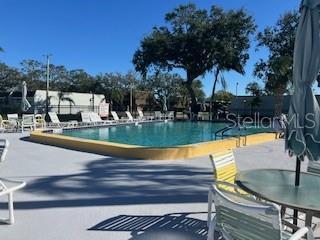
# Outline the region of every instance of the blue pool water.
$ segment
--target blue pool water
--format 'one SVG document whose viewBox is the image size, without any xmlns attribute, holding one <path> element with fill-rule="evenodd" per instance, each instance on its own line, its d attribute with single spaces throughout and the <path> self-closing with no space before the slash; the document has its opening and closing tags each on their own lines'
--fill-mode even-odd
<svg viewBox="0 0 320 240">
<path fill-rule="evenodd" d="M 125 125 L 95 128 L 88 128 L 64 131 L 62 134 L 68 136 L 88 139 L 135 145 L 154 147 L 170 147 L 211 141 L 215 139 L 215 132 L 227 126 L 227 123 L 196 122 L 184 121 L 179 122 L 167 122 L 145 123 L 137 125 L 132 124 L 130 125 Z M 258 127 L 249 127 L 247 130 L 247 134 L 266 132 L 266 130 Z M 226 133 L 229 135 L 237 134 L 238 130 L 231 130 Z"/>
</svg>

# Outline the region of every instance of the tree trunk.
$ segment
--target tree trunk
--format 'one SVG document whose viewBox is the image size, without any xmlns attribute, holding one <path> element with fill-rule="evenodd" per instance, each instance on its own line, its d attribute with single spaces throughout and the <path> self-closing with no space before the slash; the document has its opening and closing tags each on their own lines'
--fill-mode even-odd
<svg viewBox="0 0 320 240">
<path fill-rule="evenodd" d="M 212 93 L 210 101 L 210 118 L 213 112 L 214 114 L 215 116 L 215 112 L 216 108 L 215 110 L 214 98 L 216 87 L 218 80 L 218 78 L 220 71 L 218 67 L 215 72 L 214 81 L 213 87 L 212 89 Z"/>
<path fill-rule="evenodd" d="M 191 100 L 191 112 L 193 113 L 197 113 L 197 102 L 194 90 L 192 87 L 192 83 L 195 78 L 193 77 L 188 73 L 187 74 L 187 82 L 186 80 L 185 85 L 189 93 Z"/>
</svg>

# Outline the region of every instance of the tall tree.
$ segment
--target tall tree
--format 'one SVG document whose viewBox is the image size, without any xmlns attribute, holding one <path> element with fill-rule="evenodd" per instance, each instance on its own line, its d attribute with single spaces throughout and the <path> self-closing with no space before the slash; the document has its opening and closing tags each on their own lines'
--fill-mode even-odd
<svg viewBox="0 0 320 240">
<path fill-rule="evenodd" d="M 294 11 L 292 12 L 288 12 L 281 16 L 274 27 L 267 27 L 264 31 L 259 33 L 257 38 L 258 40 L 258 47 L 268 48 L 269 54 L 268 59 L 260 59 L 256 65 L 254 71 L 254 75 L 265 81 L 265 88 L 266 92 L 276 96 L 277 102 L 275 109 L 275 115 L 280 115 L 282 108 L 283 96 L 291 85 L 292 78 L 294 46 L 295 38 L 299 20 L 299 16 L 298 12 Z"/>
<path fill-rule="evenodd" d="M 13 88 L 16 87 L 21 84 L 23 80 L 23 76 L 19 71 L 18 69 L 10 67 L 3 63 L 0 63 L 0 91 L 8 91 Z"/>
<path fill-rule="evenodd" d="M 263 93 L 263 91 L 258 82 L 253 81 L 253 82 L 248 83 L 245 90 L 247 94 L 249 94 L 253 97 L 250 103 L 251 108 L 251 112 L 253 108 L 258 107 L 261 103 L 261 98 L 260 98 Z"/>
<path fill-rule="evenodd" d="M 155 99 L 163 105 L 164 105 L 164 103 L 170 104 L 170 100 L 172 100 L 178 97 L 179 95 L 179 90 L 182 84 L 183 80 L 178 74 L 161 73 L 157 73 L 149 77 L 147 82 L 146 85 L 147 90 L 148 90 L 153 93 L 154 99 Z"/>
<path fill-rule="evenodd" d="M 212 101 L 213 101 L 217 84 L 219 80 L 219 77 L 223 71 L 235 71 L 241 74 L 245 74 L 244 67 L 246 63 L 249 58 L 248 50 L 250 47 L 250 35 L 254 33 L 256 27 L 254 23 L 253 18 L 250 16 L 242 9 L 236 11 L 234 10 L 224 12 L 222 9 L 216 8 L 212 8 L 211 13 L 211 18 L 213 19 L 213 23 L 219 31 L 216 31 L 216 39 L 218 39 L 216 46 L 217 50 L 215 51 L 214 80 L 211 97 Z"/>
<path fill-rule="evenodd" d="M 185 70 L 187 78 L 185 82 L 185 85 L 190 95 L 192 103 L 192 111 L 196 110 L 197 101 L 192 85 L 193 81 L 197 78 L 204 75 L 212 70 L 215 66 L 219 66 L 219 70 L 228 70 L 233 69 L 241 72 L 242 63 L 246 62 L 247 56 L 246 52 L 248 43 L 245 38 L 254 31 L 253 19 L 242 10 L 225 12 L 220 8 L 213 6 L 209 14 L 207 10 L 197 9 L 194 4 L 189 4 L 180 6 L 165 16 L 166 26 L 158 27 L 154 27 L 150 35 L 146 37 L 141 41 L 141 45 L 134 55 L 133 60 L 136 70 L 140 72 L 145 76 L 149 69 L 164 70 L 170 70 L 177 68 Z M 225 49 L 232 53 L 227 55 Z M 223 46 L 222 40 L 227 46 Z M 223 57 L 228 58 L 223 61 Z M 229 21 L 227 24 L 223 21 Z"/>
</svg>

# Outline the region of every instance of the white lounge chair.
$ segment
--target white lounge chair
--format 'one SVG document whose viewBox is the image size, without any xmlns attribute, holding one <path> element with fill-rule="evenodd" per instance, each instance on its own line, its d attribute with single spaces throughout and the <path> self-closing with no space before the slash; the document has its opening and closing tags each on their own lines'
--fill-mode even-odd
<svg viewBox="0 0 320 240">
<path fill-rule="evenodd" d="M 82 112 L 80 113 L 82 121 L 80 124 L 81 125 L 88 126 L 98 124 L 96 123 L 91 121 L 91 117 L 89 112 Z"/>
<path fill-rule="evenodd" d="M 73 127 L 78 124 L 77 123 L 76 121 L 64 122 L 60 122 L 60 121 L 56 113 L 54 112 L 49 112 L 48 114 L 50 118 L 51 122 L 47 124 L 51 127 L 58 127 L 62 128 L 63 127 Z"/>
<path fill-rule="evenodd" d="M 7 195 L 8 199 L 8 206 L 9 214 L 8 218 L 2 219 L 0 219 L 0 223 L 1 222 L 8 224 L 13 224 L 15 220 L 14 219 L 14 215 L 13 196 L 13 192 L 22 188 L 26 185 L 26 183 L 22 181 L 18 181 L 14 180 L 0 178 L 0 197 L 3 196 Z M 2 139 L 0 141 L 0 161 L 4 161 L 8 150 L 9 145 L 9 141 Z"/>
<path fill-rule="evenodd" d="M 230 191 L 226 190 L 228 187 L 234 189 L 238 188 L 236 185 L 228 183 L 216 182 L 211 187 L 209 191 L 208 202 L 208 224 L 209 228 L 207 240 L 214 240 L 215 231 L 219 232 L 225 240 L 245 240 L 249 239 L 264 240 L 295 240 L 302 239 L 306 233 L 309 240 L 314 240 L 312 230 L 306 227 L 300 229 L 293 235 L 282 230 L 282 225 L 280 213 L 280 209 L 277 205 L 270 203 L 257 201 L 254 198 L 247 195 L 243 195 L 239 193 L 242 190 L 236 191 Z M 216 213 L 214 218 L 211 217 L 212 207 L 212 201 L 215 205 L 215 211 Z"/>
<path fill-rule="evenodd" d="M 144 116 L 144 114 L 141 110 L 137 110 L 139 117 L 138 116 L 139 120 L 143 121 L 148 120 L 154 120 L 154 116 Z"/>
<path fill-rule="evenodd" d="M 139 121 L 139 119 L 137 119 L 133 118 L 132 114 L 128 111 L 125 112 L 130 122 L 131 121 Z"/>
<path fill-rule="evenodd" d="M 113 118 L 116 122 L 128 122 L 128 119 L 120 119 L 117 113 L 118 112 L 112 111 L 110 112 Z"/>
<path fill-rule="evenodd" d="M 97 124 L 106 125 L 114 123 L 116 123 L 115 121 L 107 120 L 102 120 L 98 113 L 94 112 L 90 112 L 90 118 L 91 122 L 93 122 Z"/>
<path fill-rule="evenodd" d="M 33 114 L 25 114 L 22 116 L 21 129 L 23 133 L 25 128 L 31 129 L 29 130 L 31 131 L 35 130 L 36 126 L 36 123 L 35 118 Z"/>
</svg>

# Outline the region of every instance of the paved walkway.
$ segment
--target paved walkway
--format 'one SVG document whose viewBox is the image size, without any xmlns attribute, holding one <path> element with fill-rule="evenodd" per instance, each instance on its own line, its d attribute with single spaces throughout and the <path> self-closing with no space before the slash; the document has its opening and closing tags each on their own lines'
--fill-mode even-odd
<svg viewBox="0 0 320 240">
<path fill-rule="evenodd" d="M 81 240 L 109 239 L 114 240 L 141 240 L 145 239 L 160 240 L 189 240 L 206 239 L 207 188 L 211 180 L 212 172 L 210 163 L 207 157 L 200 159 L 172 161 L 162 161 L 128 160 L 75 151 L 33 143 L 25 140 L 21 134 L 3 134 L 11 143 L 7 161 L 0 164 L 0 176 L 21 179 L 27 181 L 27 187 L 15 194 L 16 222 L 13 226 L 0 225 L 0 239 L 9 240 L 70 240 L 74 239 Z M 295 169 L 295 160 L 288 158 L 284 152 L 283 141 L 279 140 L 274 142 L 235 150 L 237 162 L 240 169 L 261 168 L 274 168 Z M 0 214 L 3 215 L 5 206 L 2 201 L 0 205 Z M 304 164 L 301 169 L 306 169 Z"/>
</svg>

